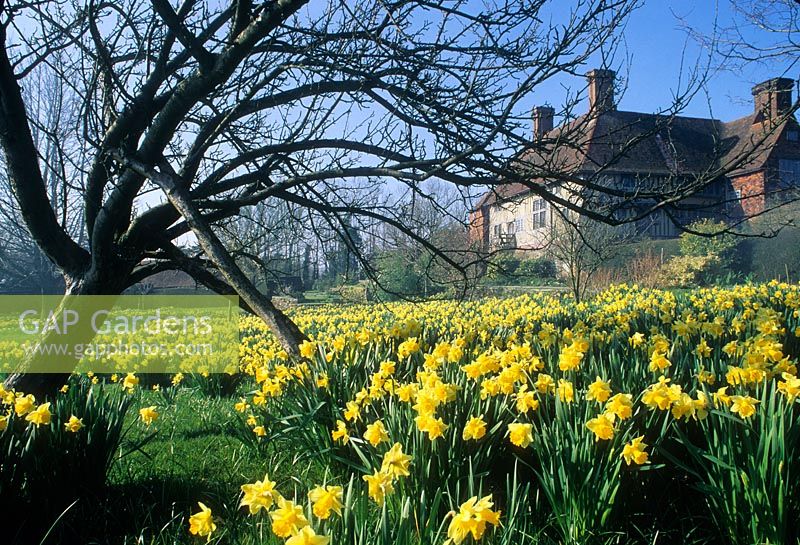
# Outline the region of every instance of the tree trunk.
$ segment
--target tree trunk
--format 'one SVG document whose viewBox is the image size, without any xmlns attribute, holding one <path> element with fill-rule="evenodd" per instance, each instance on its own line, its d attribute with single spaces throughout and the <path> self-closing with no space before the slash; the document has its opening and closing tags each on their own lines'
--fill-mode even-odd
<svg viewBox="0 0 800 545">
<path fill-rule="evenodd" d="M 290 356 L 299 357 L 299 344 L 307 338 L 287 315 L 274 306 L 270 298 L 261 293 L 241 269 L 208 224 L 192 201 L 188 191 L 170 174 L 151 170 L 137 161 L 129 158 L 119 157 L 132 168 L 147 177 L 162 189 L 170 202 L 185 219 L 206 255 L 218 268 L 227 282 L 249 306 L 268 326 L 282 347 Z"/>
<path fill-rule="evenodd" d="M 33 395 L 39 400 L 57 393 L 62 385 L 66 383 L 71 373 L 59 372 L 41 372 L 43 365 L 34 353 L 20 363 L 15 372 L 9 375 L 3 383 L 6 388 Z M 81 295 L 119 295 L 122 291 L 115 285 L 103 285 L 82 280 L 66 281 L 66 291 L 58 308 L 67 307 L 69 297 Z M 88 330 L 84 333 L 87 338 L 78 339 L 70 337 L 70 343 L 78 342 L 85 343 L 91 341 L 91 335 Z M 44 338 L 42 342 L 49 342 L 62 343 L 62 340 L 53 339 L 53 335 Z M 70 367 L 66 364 L 64 368 Z M 109 277 L 114 278 L 115 274 Z"/>
</svg>

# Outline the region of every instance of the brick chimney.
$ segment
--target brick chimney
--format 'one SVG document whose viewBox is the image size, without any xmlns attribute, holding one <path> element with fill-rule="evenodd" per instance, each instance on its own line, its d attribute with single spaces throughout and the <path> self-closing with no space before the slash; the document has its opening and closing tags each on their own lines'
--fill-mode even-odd
<svg viewBox="0 0 800 545">
<path fill-rule="evenodd" d="M 754 122 L 762 122 L 775 120 L 780 118 L 788 113 L 792 106 L 792 89 L 794 85 L 794 80 L 787 78 L 772 78 L 753 87 L 752 92 L 754 99 L 755 112 L 756 116 Z"/>
<path fill-rule="evenodd" d="M 587 73 L 590 112 L 598 114 L 615 110 L 616 108 L 614 93 L 615 77 L 615 72 L 610 70 L 598 69 L 594 69 Z"/>
<path fill-rule="evenodd" d="M 538 106 L 533 109 L 533 125 L 534 139 L 541 139 L 545 134 L 553 129 L 554 125 L 554 108 L 547 106 Z"/>
</svg>

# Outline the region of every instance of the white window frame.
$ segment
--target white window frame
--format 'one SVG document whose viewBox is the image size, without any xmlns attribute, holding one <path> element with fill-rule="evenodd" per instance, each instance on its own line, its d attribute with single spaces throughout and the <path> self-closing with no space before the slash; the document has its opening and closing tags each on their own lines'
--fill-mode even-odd
<svg viewBox="0 0 800 545">
<path fill-rule="evenodd" d="M 532 201 L 531 206 L 532 211 L 531 216 L 531 222 L 533 230 L 545 228 L 547 225 L 547 202 L 542 198 L 537 198 Z"/>
</svg>

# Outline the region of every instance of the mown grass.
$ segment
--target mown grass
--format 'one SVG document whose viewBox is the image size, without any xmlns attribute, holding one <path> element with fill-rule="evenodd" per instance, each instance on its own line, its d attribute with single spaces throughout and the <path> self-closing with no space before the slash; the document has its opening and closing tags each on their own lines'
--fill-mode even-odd
<svg viewBox="0 0 800 545">
<path fill-rule="evenodd" d="M 238 507 L 240 485 L 262 478 L 267 471 L 285 489 L 305 490 L 324 469 L 307 459 L 302 466 L 293 463 L 298 454 L 285 443 L 264 446 L 256 449 L 240 440 L 241 416 L 233 410 L 231 397 L 210 396 L 197 388 L 180 387 L 169 401 L 158 392 L 142 391 L 126 418 L 127 432 L 110 470 L 106 489 L 96 496 L 83 498 L 63 514 L 25 524 L 23 531 L 12 539 L 12 543 L 92 544 L 96 543 L 177 544 L 203 542 L 188 533 L 188 516 L 197 509 L 197 501 L 203 501 L 225 520 L 224 528 L 212 538 L 211 543 L 278 543 L 267 526 L 244 524 L 247 514 Z M 157 406 L 159 417 L 149 428 L 139 418 L 139 407 Z"/>
</svg>

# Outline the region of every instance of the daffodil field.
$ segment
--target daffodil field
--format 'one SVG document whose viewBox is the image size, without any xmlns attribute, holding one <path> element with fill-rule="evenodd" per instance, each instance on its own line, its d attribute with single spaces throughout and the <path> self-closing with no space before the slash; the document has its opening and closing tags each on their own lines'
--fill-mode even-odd
<svg viewBox="0 0 800 545">
<path fill-rule="evenodd" d="M 173 376 L 151 386 L 142 375 L 73 377 L 63 393 L 48 405 L 20 392 L 2 392 L 6 412 L 0 419 L 0 448 L 18 463 L 3 464 L 0 493 L 21 489 L 30 505 L 45 491 L 24 471 L 45 472 L 51 491 L 63 476 L 36 464 L 46 448 L 57 452 L 68 472 L 88 471 L 101 479 L 120 456 L 121 437 L 137 437 L 132 451 L 144 451 L 166 431 L 166 418 L 191 387 L 200 392 L 191 403 L 202 406 L 213 393 L 207 383 L 238 382 L 236 394 L 215 406 L 232 442 L 218 448 L 237 450 L 244 463 L 230 479 L 236 489 L 216 494 L 190 490 L 190 501 L 137 537 L 139 543 L 429 544 L 634 543 L 797 544 L 799 539 L 800 387 L 796 364 L 800 349 L 800 285 L 776 283 L 675 292 L 616 285 L 583 304 L 557 294 L 471 301 L 295 308 L 291 316 L 310 339 L 301 346 L 302 360 L 290 361 L 258 319 L 242 318 L 239 376 Z M 213 413 L 202 413 L 203 430 L 215 427 Z"/>
</svg>

